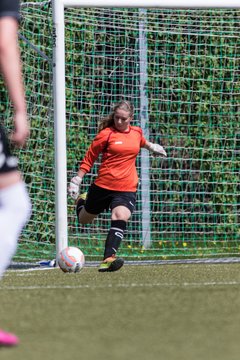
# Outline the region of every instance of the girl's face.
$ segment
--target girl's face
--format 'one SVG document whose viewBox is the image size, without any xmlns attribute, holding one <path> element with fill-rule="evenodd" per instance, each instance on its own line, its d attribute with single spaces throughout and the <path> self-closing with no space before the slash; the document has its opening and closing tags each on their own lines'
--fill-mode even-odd
<svg viewBox="0 0 240 360">
<path fill-rule="evenodd" d="M 121 132 L 125 132 L 129 130 L 130 121 L 132 120 L 132 117 L 129 112 L 119 108 L 120 109 L 116 109 L 114 115 L 114 125 L 117 130 Z"/>
</svg>

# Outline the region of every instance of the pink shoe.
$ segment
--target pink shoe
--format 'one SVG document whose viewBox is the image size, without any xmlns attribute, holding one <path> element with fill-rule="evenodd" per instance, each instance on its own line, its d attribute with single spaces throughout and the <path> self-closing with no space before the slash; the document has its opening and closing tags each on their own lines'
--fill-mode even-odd
<svg viewBox="0 0 240 360">
<path fill-rule="evenodd" d="M 13 334 L 9 333 L 6 332 L 0 329 L 0 346 L 14 346 L 18 345 L 19 341 L 18 337 Z"/>
</svg>

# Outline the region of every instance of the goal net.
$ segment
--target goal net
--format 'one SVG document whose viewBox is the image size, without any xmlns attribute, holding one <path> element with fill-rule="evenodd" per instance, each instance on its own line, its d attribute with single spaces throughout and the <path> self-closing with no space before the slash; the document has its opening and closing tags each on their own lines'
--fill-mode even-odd
<svg viewBox="0 0 240 360">
<path fill-rule="evenodd" d="M 134 125 L 142 126 L 144 132 L 150 141 L 163 145 L 168 155 L 167 159 L 154 157 L 143 151 L 136 160 L 140 179 L 136 209 L 128 226 L 128 230 L 119 252 L 127 258 L 165 259 L 182 257 L 233 256 L 239 254 L 240 246 L 239 215 L 240 115 L 240 36 L 240 9 L 148 9 L 126 8 L 67 8 L 64 15 L 65 25 L 67 173 L 68 181 L 75 174 L 87 148 L 97 132 L 98 121 L 109 113 L 113 104 L 123 99 L 130 100 L 135 106 Z M 20 36 L 29 116 L 31 121 L 31 136 L 27 146 L 20 154 L 20 167 L 23 171 L 33 203 L 33 215 L 21 237 L 17 258 L 30 260 L 55 257 L 55 210 L 53 92 L 53 57 L 54 33 L 51 2 L 22 3 Z M 110 212 L 103 213 L 90 226 L 78 227 L 73 202 L 68 198 L 68 243 L 82 248 L 88 259 L 98 259 L 102 257 L 105 238 L 110 224 Z M 81 191 L 86 191 L 97 175 L 98 161 L 84 180 Z M 5 119 L 10 119 L 11 111 L 7 98 L 3 106 L 6 111 Z"/>
</svg>

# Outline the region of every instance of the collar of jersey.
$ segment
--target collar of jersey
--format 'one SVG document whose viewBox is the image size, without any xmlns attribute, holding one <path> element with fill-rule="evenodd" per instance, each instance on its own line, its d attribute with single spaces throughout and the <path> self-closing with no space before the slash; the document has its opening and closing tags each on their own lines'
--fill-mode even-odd
<svg viewBox="0 0 240 360">
<path fill-rule="evenodd" d="M 125 132 L 118 131 L 115 127 L 111 127 L 111 130 L 115 132 L 118 132 L 123 134 L 127 134 L 131 131 L 131 127 L 129 124 L 129 128 L 128 131 L 123 131 Z"/>
</svg>

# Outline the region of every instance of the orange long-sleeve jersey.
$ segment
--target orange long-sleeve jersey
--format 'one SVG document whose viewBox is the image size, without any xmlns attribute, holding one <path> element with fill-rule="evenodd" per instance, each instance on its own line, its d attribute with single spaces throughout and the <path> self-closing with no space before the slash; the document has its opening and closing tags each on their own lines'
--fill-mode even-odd
<svg viewBox="0 0 240 360">
<path fill-rule="evenodd" d="M 146 144 L 146 140 L 143 135 L 141 127 L 130 126 L 129 131 L 127 132 L 120 132 L 114 129 L 108 127 L 99 132 L 93 141 L 80 165 L 80 169 L 86 173 L 89 172 L 94 163 L 100 154 L 102 153 L 102 158 L 97 177 L 95 181 L 96 185 L 106 189 L 118 191 L 128 191 L 133 192 L 137 190 L 138 178 L 136 167 L 136 158 L 141 148 Z"/>
</svg>

